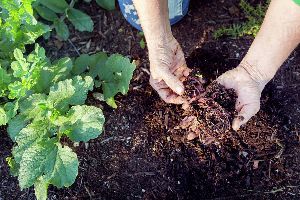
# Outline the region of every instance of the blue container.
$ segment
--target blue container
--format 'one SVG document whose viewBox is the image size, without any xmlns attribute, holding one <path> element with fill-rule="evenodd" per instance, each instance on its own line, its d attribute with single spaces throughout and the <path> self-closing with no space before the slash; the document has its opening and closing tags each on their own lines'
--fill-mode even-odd
<svg viewBox="0 0 300 200">
<path fill-rule="evenodd" d="M 170 24 L 172 25 L 178 22 L 179 21 L 187 14 L 189 6 L 190 0 L 168 0 Z M 123 15 L 129 23 L 137 29 L 141 31 L 142 31 L 141 24 L 140 26 L 139 18 L 133 4 L 132 0 L 118 0 L 119 4 L 119 6 Z"/>
</svg>

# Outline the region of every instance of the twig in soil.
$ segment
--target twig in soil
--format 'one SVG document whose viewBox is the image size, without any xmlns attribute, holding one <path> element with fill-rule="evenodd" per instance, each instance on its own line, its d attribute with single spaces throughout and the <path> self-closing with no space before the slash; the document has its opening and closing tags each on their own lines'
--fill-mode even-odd
<svg viewBox="0 0 300 200">
<path fill-rule="evenodd" d="M 150 75 L 150 73 L 148 69 L 142 67 L 141 70 L 145 72 L 149 75 Z"/>
<path fill-rule="evenodd" d="M 68 41 L 75 50 L 75 51 L 78 55 L 79 57 L 80 55 L 80 53 L 76 47 L 70 39 L 68 39 Z"/>
<path fill-rule="evenodd" d="M 271 177 L 271 170 L 272 160 L 270 160 L 269 163 L 268 176 L 270 180 Z"/>
<path fill-rule="evenodd" d="M 89 196 L 89 199 L 92 199 L 92 196 L 90 192 L 86 186 L 84 186 L 85 189 Z"/>
</svg>

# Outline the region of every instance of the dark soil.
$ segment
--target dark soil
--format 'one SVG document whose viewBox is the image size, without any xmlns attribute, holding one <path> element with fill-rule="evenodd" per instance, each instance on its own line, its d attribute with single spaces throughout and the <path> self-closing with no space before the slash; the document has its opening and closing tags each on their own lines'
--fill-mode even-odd
<svg viewBox="0 0 300 200">
<path fill-rule="evenodd" d="M 148 63 L 146 50 L 141 49 L 138 43 L 141 38 L 136 31 L 125 22 L 119 11 L 107 12 L 92 4 L 88 6 L 83 4 L 82 8 L 96 18 L 96 27 L 94 33 L 73 33 L 70 42 L 62 43 L 54 38 L 44 45 L 49 51 L 52 58 L 65 55 L 76 55 L 76 51 L 82 52 L 91 52 L 104 49 L 110 53 L 121 53 L 137 60 L 139 64 L 132 81 L 128 96 L 117 96 L 118 109 L 114 110 L 90 96 L 87 103 L 103 108 L 107 121 L 102 136 L 88 143 L 82 143 L 74 149 L 78 154 L 80 160 L 79 175 L 73 186 L 67 189 L 50 188 L 49 199 L 300 199 L 300 152 L 298 131 L 300 127 L 299 112 L 299 69 L 300 58 L 299 51 L 295 51 L 282 68 L 274 80 L 267 87 L 263 93 L 261 111 L 236 133 L 229 127 L 234 116 L 234 92 L 226 90 L 213 82 L 222 73 L 237 66 L 251 44 L 252 38 L 231 39 L 225 38 L 214 40 L 211 34 L 213 30 L 220 26 L 243 20 L 243 13 L 230 13 L 228 9 L 237 4 L 238 0 L 219 1 L 215 0 L 195 0 L 187 17 L 173 28 L 174 35 L 182 45 L 188 56 L 187 65 L 196 70 L 198 75 L 203 75 L 200 83 L 189 79 L 188 95 L 194 96 L 194 91 L 204 95 L 193 103 L 191 108 L 185 111 L 179 106 L 169 105 L 163 102 L 148 84 Z M 32 189 L 20 191 L 16 178 L 10 176 L 5 160 L 13 145 L 2 126 L 0 133 L 0 200 L 34 199 L 34 193 Z M 188 141 L 188 136 L 192 132 L 199 136 Z"/>
</svg>

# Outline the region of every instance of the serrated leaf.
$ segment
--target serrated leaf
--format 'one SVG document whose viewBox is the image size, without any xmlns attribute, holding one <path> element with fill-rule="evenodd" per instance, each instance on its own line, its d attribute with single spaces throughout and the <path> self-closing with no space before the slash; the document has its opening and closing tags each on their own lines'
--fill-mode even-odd
<svg viewBox="0 0 300 200">
<path fill-rule="evenodd" d="M 19 175 L 18 178 L 21 189 L 27 188 L 31 186 L 36 182 L 39 177 L 43 175 L 47 166 L 47 161 L 50 157 L 48 156 L 54 151 L 55 151 L 56 146 L 53 139 L 49 139 L 51 140 L 45 140 L 39 141 L 30 146 L 23 152 L 20 163 Z"/>
<path fill-rule="evenodd" d="M 115 55 L 110 56 L 105 64 L 105 66 L 100 69 L 98 74 L 103 85 L 102 87 L 103 89 L 104 96 L 106 100 L 112 98 L 118 93 L 126 94 L 128 92 L 130 80 L 132 79 L 134 68 L 135 70 L 135 65 L 130 62 L 129 59 L 117 54 L 113 54 Z"/>
<path fill-rule="evenodd" d="M 77 58 L 75 59 L 74 66 L 72 70 L 72 74 L 75 75 L 79 75 L 86 71 L 89 65 L 90 56 L 87 54 L 83 54 L 81 55 Z"/>
<path fill-rule="evenodd" d="M 74 8 L 69 8 L 67 12 L 67 17 L 71 22 L 77 30 L 81 31 L 85 31 L 92 32 L 94 24 L 91 18 L 86 14 L 79 10 Z"/>
<path fill-rule="evenodd" d="M 92 78 L 88 76 L 87 76 L 83 78 L 81 76 L 77 76 L 73 78 L 73 84 L 75 88 L 75 92 L 73 96 L 71 97 L 69 101 L 70 105 L 81 105 L 85 103 L 85 101 L 87 98 L 88 91 L 90 91 L 93 89 L 94 83 Z"/>
<path fill-rule="evenodd" d="M 101 6 L 103 8 L 107 10 L 114 10 L 115 8 L 115 0 L 96 0 L 97 4 Z"/>
<path fill-rule="evenodd" d="M 58 20 L 56 21 L 55 21 L 53 25 L 54 25 L 55 30 L 58 36 L 61 40 L 66 41 L 69 37 L 69 29 L 67 25 L 66 25 L 64 21 Z"/>
<path fill-rule="evenodd" d="M 43 6 L 37 5 L 35 6 L 34 7 L 34 8 L 39 15 L 43 18 L 49 21 L 53 21 L 52 22 L 58 19 L 58 17 L 55 12 L 48 8 Z"/>
<path fill-rule="evenodd" d="M 17 163 L 21 163 L 20 162 L 25 151 L 33 145 L 40 141 L 42 141 L 45 137 L 49 137 L 47 130 L 47 126 L 48 124 L 44 121 L 39 121 L 30 124 L 26 127 L 22 129 L 16 137 L 16 141 L 18 145 L 13 148 L 13 156 Z"/>
<path fill-rule="evenodd" d="M 90 139 L 94 139 L 98 137 L 102 132 L 103 126 L 105 119 L 102 110 L 96 107 L 91 106 L 87 106 L 83 105 L 85 106 L 75 106 L 71 108 L 67 115 L 68 120 L 61 128 L 72 141 L 79 142 L 81 141 L 86 142 L 90 140 Z"/>
<path fill-rule="evenodd" d="M 69 6 L 65 0 L 42 0 L 40 1 L 39 2 L 39 3 L 48 8 L 57 13 L 64 13 L 65 11 Z"/>
<path fill-rule="evenodd" d="M 68 80 L 58 82 L 58 83 L 51 87 L 50 90 L 48 98 L 48 102 L 53 104 L 53 108 L 54 107 L 59 110 L 65 111 L 67 110 L 69 105 L 69 101 L 68 101 L 75 93 L 75 88 L 72 84 L 72 80 L 70 79 L 66 79 Z"/>
<path fill-rule="evenodd" d="M 88 76 L 83 79 L 81 76 L 76 76 L 72 80 L 68 79 L 64 81 L 62 81 L 52 87 L 51 86 L 50 92 L 48 98 L 48 102 L 51 102 L 54 106 L 57 109 L 63 112 L 67 110 L 69 105 L 79 105 L 84 104 L 85 100 L 86 100 L 88 91 L 92 90 L 93 88 L 93 80 L 92 78 Z"/>
<path fill-rule="evenodd" d="M 45 170 L 46 174 L 46 176 L 50 178 L 50 183 L 54 185 L 59 188 L 72 186 L 71 185 L 75 182 L 75 180 L 78 174 L 78 170 L 79 162 L 76 153 L 73 152 L 70 148 L 66 146 L 64 147 L 59 143 L 58 142 L 56 148 L 56 152 L 54 155 L 54 151 L 50 155 L 47 161 L 47 166 Z"/>
</svg>

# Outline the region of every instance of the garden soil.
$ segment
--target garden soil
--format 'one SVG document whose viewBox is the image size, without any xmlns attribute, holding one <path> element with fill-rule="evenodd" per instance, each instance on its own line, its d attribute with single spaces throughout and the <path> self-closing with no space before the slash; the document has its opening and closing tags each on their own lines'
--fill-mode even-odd
<svg viewBox="0 0 300 200">
<path fill-rule="evenodd" d="M 189 97 L 195 97 L 195 91 L 203 95 L 187 110 L 183 110 L 181 106 L 169 105 L 163 102 L 149 85 L 149 67 L 147 51 L 139 46 L 142 36 L 125 22 L 119 11 L 107 12 L 99 9 L 95 4 L 78 4 L 92 16 L 95 22 L 95 30 L 91 33 L 72 32 L 71 39 L 67 42 L 63 43 L 53 38 L 48 42 L 40 41 L 50 51 L 49 56 L 54 58 L 66 55 L 74 56 L 78 53 L 86 53 L 104 50 L 110 53 L 121 53 L 136 61 L 137 66 L 128 95 L 116 97 L 118 108 L 114 110 L 89 94 L 87 104 L 103 108 L 106 118 L 105 130 L 100 137 L 87 143 L 82 143 L 72 148 L 77 152 L 80 161 L 79 175 L 72 187 L 65 189 L 49 188 L 49 199 L 153 199 L 300 199 L 300 148 L 299 144 L 300 116 L 299 108 L 300 102 L 300 50 L 295 50 L 273 80 L 268 84 L 262 95 L 262 110 L 237 132 L 230 128 L 231 121 L 235 114 L 234 107 L 235 93 L 216 84 L 214 80 L 224 72 L 237 66 L 247 51 L 254 38 L 246 37 L 237 39 L 227 38 L 213 39 L 212 32 L 219 27 L 245 20 L 236 0 L 221 1 L 213 0 L 192 1 L 190 13 L 181 22 L 173 27 L 173 31 L 187 56 L 187 63 L 195 72 L 186 84 Z M 34 189 L 20 190 L 17 179 L 10 175 L 4 159 L 9 155 L 13 144 L 7 136 L 4 126 L 0 130 L 0 200 L 34 199 Z M 203 79 L 200 83 L 194 80 L 200 75 Z M 253 5 L 260 1 L 251 1 Z"/>
</svg>

